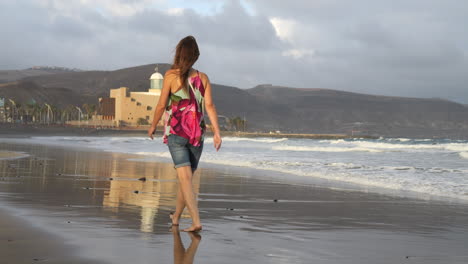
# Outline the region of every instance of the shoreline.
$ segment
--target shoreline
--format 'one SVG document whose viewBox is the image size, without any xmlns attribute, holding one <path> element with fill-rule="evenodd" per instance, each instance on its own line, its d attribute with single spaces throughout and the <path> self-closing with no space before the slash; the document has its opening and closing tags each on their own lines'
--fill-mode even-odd
<svg viewBox="0 0 468 264">
<path fill-rule="evenodd" d="M 33 134 L 46 135 L 69 135 L 92 136 L 120 135 L 123 136 L 145 136 L 149 126 L 121 128 L 98 128 L 82 126 L 84 127 L 65 125 L 46 125 L 18 124 L 0 123 L 0 136 L 14 136 L 19 137 Z M 367 135 L 328 134 L 310 134 L 288 133 L 273 133 L 229 131 L 221 131 L 221 136 L 228 137 L 239 137 L 252 138 L 261 137 L 284 138 L 296 138 L 319 139 L 336 139 L 357 138 L 376 139 L 379 137 Z M 156 136 L 162 136 L 163 127 L 158 127 L 157 129 Z M 207 130 L 206 135 L 212 135 L 211 131 Z"/>
<path fill-rule="evenodd" d="M 219 163 L 206 161 L 202 158 L 199 163 L 208 168 L 218 170 L 223 170 L 226 166 L 231 170 L 240 171 L 244 173 L 250 173 L 253 175 L 266 175 L 271 180 L 277 181 L 277 180 L 292 184 L 307 184 L 322 188 L 326 188 L 338 190 L 363 192 L 389 196 L 397 198 L 406 198 L 424 201 L 464 204 L 468 204 L 468 199 L 450 195 L 428 193 L 417 190 L 394 188 L 378 185 L 368 185 L 346 180 L 336 179 L 318 176 L 309 177 L 290 171 L 280 170 L 262 167 L 253 167 L 234 164 Z M 169 156 L 148 156 L 145 154 L 117 151 L 104 150 L 106 152 L 132 156 L 131 161 L 147 163 L 157 162 L 172 166 L 172 161 Z M 51 143 L 46 141 L 33 143 L 19 142 L 14 138 L 9 142 L 3 142 L 6 144 L 32 144 L 65 149 L 75 149 L 83 151 L 91 151 L 97 153 L 104 151 L 100 148 L 92 146 L 84 145 L 76 146 Z M 7 140 L 10 137 L 3 137 Z M 93 135 L 84 135 L 84 137 L 89 136 Z M 164 152 L 167 152 L 164 147 Z"/>
<path fill-rule="evenodd" d="M 146 136 L 149 126 L 115 128 L 82 126 L 62 125 L 25 124 L 0 123 L 0 135 L 11 137 L 26 137 L 32 134 L 44 135 L 63 136 L 73 135 L 82 136 Z M 230 137 L 236 137 L 253 138 L 260 137 L 283 138 L 318 139 L 375 139 L 384 138 L 433 139 L 440 139 L 463 140 L 468 139 L 459 135 L 454 137 L 430 136 L 425 137 L 404 135 L 383 136 L 360 134 L 355 135 L 336 133 L 327 133 L 323 134 L 313 133 L 280 133 L 229 131 L 221 131 L 221 136 Z M 163 127 L 158 126 L 155 136 L 162 136 Z M 206 135 L 211 136 L 212 132 L 207 129 Z"/>
<path fill-rule="evenodd" d="M 244 137 L 247 138 L 268 137 L 275 138 L 289 138 L 312 139 L 344 139 L 353 138 L 374 139 L 378 139 L 379 137 L 367 135 L 358 135 L 336 134 L 302 134 L 292 133 L 288 134 L 280 133 L 265 133 L 243 132 L 228 132 L 224 131 L 220 134 L 223 136 Z"/>
</svg>

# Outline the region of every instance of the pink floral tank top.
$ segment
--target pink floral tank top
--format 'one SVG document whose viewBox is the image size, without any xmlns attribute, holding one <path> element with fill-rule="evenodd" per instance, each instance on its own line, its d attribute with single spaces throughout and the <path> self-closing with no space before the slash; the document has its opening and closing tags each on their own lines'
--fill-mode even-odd
<svg viewBox="0 0 468 264">
<path fill-rule="evenodd" d="M 167 145 L 167 137 L 171 134 L 177 135 L 188 139 L 190 144 L 194 146 L 200 146 L 204 138 L 204 134 L 206 127 L 204 120 L 204 98 L 205 90 L 198 71 L 196 76 L 188 79 L 188 95 L 185 89 L 180 89 L 176 92 L 170 94 L 167 106 L 165 111 L 164 118 L 165 129 L 163 138 L 163 142 Z"/>
</svg>

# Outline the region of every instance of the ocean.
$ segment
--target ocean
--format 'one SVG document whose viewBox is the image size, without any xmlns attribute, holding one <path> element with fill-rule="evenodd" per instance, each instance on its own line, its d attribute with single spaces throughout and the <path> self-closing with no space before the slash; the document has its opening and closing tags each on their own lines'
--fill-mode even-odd
<svg viewBox="0 0 468 264">
<path fill-rule="evenodd" d="M 338 186 L 363 191 L 438 200 L 455 200 L 463 203 L 468 202 L 468 140 L 428 139 L 417 139 L 397 138 L 324 140 L 279 138 L 247 138 L 225 137 L 220 151 L 216 152 L 212 145 L 212 138 L 206 138 L 200 166 L 231 166 L 243 168 L 264 170 L 266 175 L 270 172 L 283 175 L 282 179 L 292 183 L 301 183 L 305 179 L 324 184 L 329 187 Z M 41 144 L 91 148 L 104 151 L 137 154 L 142 158 L 135 159 L 144 162 L 171 162 L 170 154 L 160 138 L 151 139 L 144 137 L 102 137 L 60 136 L 47 136 L 16 139 L 3 137 L 0 142 L 12 142 L 26 144 Z"/>
</svg>

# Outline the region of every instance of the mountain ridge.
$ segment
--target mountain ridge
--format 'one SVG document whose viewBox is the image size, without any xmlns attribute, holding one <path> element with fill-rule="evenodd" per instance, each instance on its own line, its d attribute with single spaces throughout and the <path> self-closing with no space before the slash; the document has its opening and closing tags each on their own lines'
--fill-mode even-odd
<svg viewBox="0 0 468 264">
<path fill-rule="evenodd" d="M 279 131 L 291 133 L 357 133 L 387 136 L 408 137 L 420 136 L 429 137 L 454 137 L 458 135 L 468 135 L 468 106 L 442 98 L 419 98 L 365 94 L 322 88 L 295 88 L 265 84 L 245 89 L 213 83 L 213 97 L 218 109 L 218 114 L 230 117 L 246 118 L 248 131 Z M 172 65 L 160 63 L 143 65 L 111 71 L 91 71 L 59 73 L 22 78 L 19 83 L 26 82 L 17 86 L 7 95 L 14 96 L 15 92 L 23 96 L 28 93 L 21 90 L 33 91 L 26 86 L 34 86 L 40 93 L 42 100 L 47 100 L 48 92 L 51 100 L 62 100 L 61 104 L 82 102 L 96 104 L 98 97 L 108 97 L 110 89 L 126 86 L 131 91 L 146 91 L 149 87 L 149 78 L 157 65 L 163 75 Z M 0 87 L 0 96 L 5 96 L 8 84 Z M 73 100 L 62 95 L 68 93 Z"/>
</svg>

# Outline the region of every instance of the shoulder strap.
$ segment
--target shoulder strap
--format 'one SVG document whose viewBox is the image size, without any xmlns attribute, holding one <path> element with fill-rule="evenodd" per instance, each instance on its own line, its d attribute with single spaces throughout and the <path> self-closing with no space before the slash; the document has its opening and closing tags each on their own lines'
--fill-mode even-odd
<svg viewBox="0 0 468 264">
<path fill-rule="evenodd" d="M 194 96 L 195 96 L 195 89 L 194 89 L 192 84 L 189 80 L 188 83 L 192 91 Z"/>
<path fill-rule="evenodd" d="M 191 77 L 187 78 L 188 85 L 189 85 L 195 97 L 195 91 L 193 87 L 191 81 L 190 83 L 190 78 Z M 199 72 L 197 69 L 197 75 L 199 78 Z"/>
</svg>

